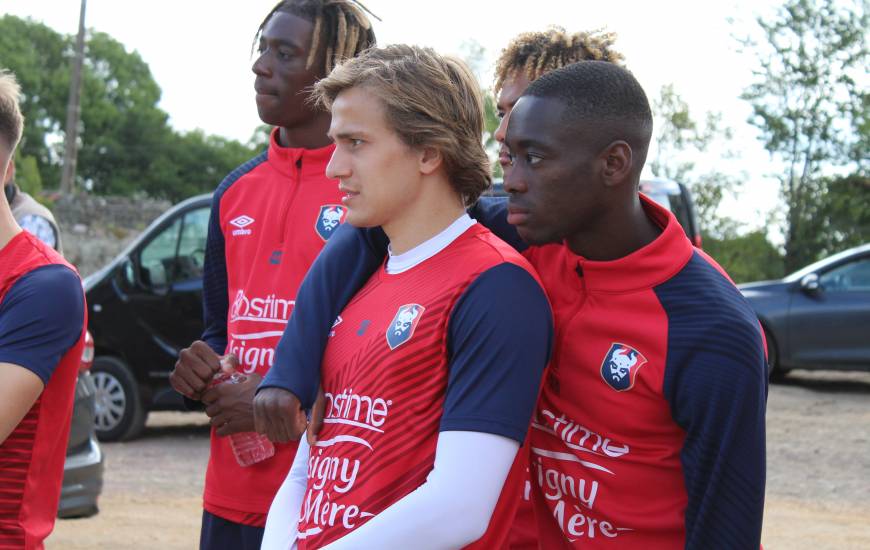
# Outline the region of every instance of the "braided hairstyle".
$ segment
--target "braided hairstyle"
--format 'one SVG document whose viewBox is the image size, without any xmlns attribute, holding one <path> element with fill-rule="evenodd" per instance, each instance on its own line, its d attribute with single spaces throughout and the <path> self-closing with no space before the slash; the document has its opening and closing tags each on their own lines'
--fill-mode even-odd
<svg viewBox="0 0 870 550">
<path fill-rule="evenodd" d="M 353 57 L 376 44 L 375 34 L 366 13 L 370 14 L 377 19 L 363 4 L 355 0 L 282 0 L 271 10 L 260 25 L 254 39 L 255 48 L 266 26 L 274 14 L 281 12 L 288 13 L 312 22 L 314 26 L 310 51 L 305 68 L 312 68 L 322 47 L 325 47 L 324 63 L 321 74 L 326 75 L 341 61 Z"/>
<path fill-rule="evenodd" d="M 593 60 L 610 62 L 621 66 L 624 56 L 612 48 L 617 35 L 612 32 L 596 31 L 568 34 L 564 28 L 554 26 L 545 31 L 523 33 L 514 38 L 503 51 L 496 64 L 494 90 L 497 95 L 508 78 L 517 73 L 525 74 L 529 81 L 534 81 L 546 73 L 576 62 Z"/>
</svg>

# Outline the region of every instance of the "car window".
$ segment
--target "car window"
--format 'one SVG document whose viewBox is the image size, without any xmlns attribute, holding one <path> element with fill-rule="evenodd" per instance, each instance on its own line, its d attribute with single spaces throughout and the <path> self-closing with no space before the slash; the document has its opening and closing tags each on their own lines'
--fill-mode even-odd
<svg viewBox="0 0 870 550">
<path fill-rule="evenodd" d="M 844 264 L 830 270 L 820 276 L 820 282 L 822 287 L 825 291 L 842 292 L 853 292 L 870 291 L 870 258 L 862 258 L 855 261 Z"/>
<path fill-rule="evenodd" d="M 173 276 L 173 281 L 181 281 L 194 279 L 202 277 L 210 209 L 206 207 L 189 212 L 184 217 L 175 265 L 175 272 Z"/>
<path fill-rule="evenodd" d="M 178 218 L 168 227 L 163 230 L 148 243 L 142 250 L 140 256 L 140 278 L 143 284 L 152 287 L 160 287 L 168 285 L 172 280 L 171 274 L 173 262 L 176 255 L 181 227 L 181 218 Z"/>
</svg>

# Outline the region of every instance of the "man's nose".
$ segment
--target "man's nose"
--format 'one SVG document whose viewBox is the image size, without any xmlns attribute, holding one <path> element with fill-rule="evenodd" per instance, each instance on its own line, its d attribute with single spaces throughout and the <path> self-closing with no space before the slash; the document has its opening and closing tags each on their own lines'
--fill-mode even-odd
<svg viewBox="0 0 870 550">
<path fill-rule="evenodd" d="M 266 59 L 267 52 L 264 52 L 260 54 L 254 62 L 252 66 L 252 71 L 255 75 L 260 76 L 266 77 L 272 74 Z"/>
<path fill-rule="evenodd" d="M 325 173 L 328 178 L 335 179 L 346 178 L 350 172 L 349 167 L 338 147 L 336 147 L 329 162 L 326 167 Z"/>
<path fill-rule="evenodd" d="M 516 169 L 516 167 L 510 167 L 510 169 L 505 169 L 504 172 L 504 183 L 503 181 L 504 190 L 509 193 L 522 193 L 528 191 L 528 186 L 521 170 Z"/>
</svg>

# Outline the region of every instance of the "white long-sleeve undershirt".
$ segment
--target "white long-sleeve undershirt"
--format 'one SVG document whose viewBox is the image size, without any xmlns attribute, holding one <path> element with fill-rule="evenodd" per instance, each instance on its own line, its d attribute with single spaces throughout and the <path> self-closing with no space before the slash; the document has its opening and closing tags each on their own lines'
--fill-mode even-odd
<svg viewBox="0 0 870 550">
<path fill-rule="evenodd" d="M 413 548 L 422 550 L 460 548 L 480 538 L 485 532 L 519 447 L 518 442 L 502 436 L 482 432 L 446 431 L 439 434 L 433 468 L 423 485 L 389 507 L 360 527 L 326 547 L 331 550 L 367 548 Z M 261 550 L 286 550 L 295 547 L 300 511 L 307 484 L 307 465 L 310 448 L 302 438 L 292 468 L 277 494 L 269 511 Z"/>
</svg>

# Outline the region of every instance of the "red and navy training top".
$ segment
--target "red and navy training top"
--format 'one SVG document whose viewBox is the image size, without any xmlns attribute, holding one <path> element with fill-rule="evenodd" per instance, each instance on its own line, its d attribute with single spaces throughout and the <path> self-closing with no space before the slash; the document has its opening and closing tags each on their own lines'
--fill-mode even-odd
<svg viewBox="0 0 870 550">
<path fill-rule="evenodd" d="M 311 263 L 346 216 L 346 209 L 341 204 L 337 181 L 325 177 L 325 169 L 334 149 L 333 145 L 314 150 L 282 147 L 276 143 L 277 129 L 272 134 L 268 151 L 244 164 L 227 176 L 214 193 L 207 243 L 203 280 L 205 329 L 203 338 L 217 354 L 233 353 L 238 357 L 244 372 L 265 375 L 273 364 L 276 345 L 294 308 L 297 288 Z M 297 444 L 276 444 L 276 454 L 271 458 L 247 467 L 238 466 L 227 437 L 218 437 L 212 432 L 211 449 L 204 491 L 204 506 L 207 511 L 230 521 L 262 527 L 272 500 L 292 464 Z"/>
<path fill-rule="evenodd" d="M 29 370 L 38 376 L 45 385 L 44 390 L 19 424 L 0 446 L 0 548 L 40 549 L 53 528 L 59 500 L 73 405 L 75 383 L 81 361 L 86 327 L 85 298 L 78 273 L 57 252 L 26 231 L 22 231 L 0 250 L 0 362 L 13 364 Z"/>
</svg>

